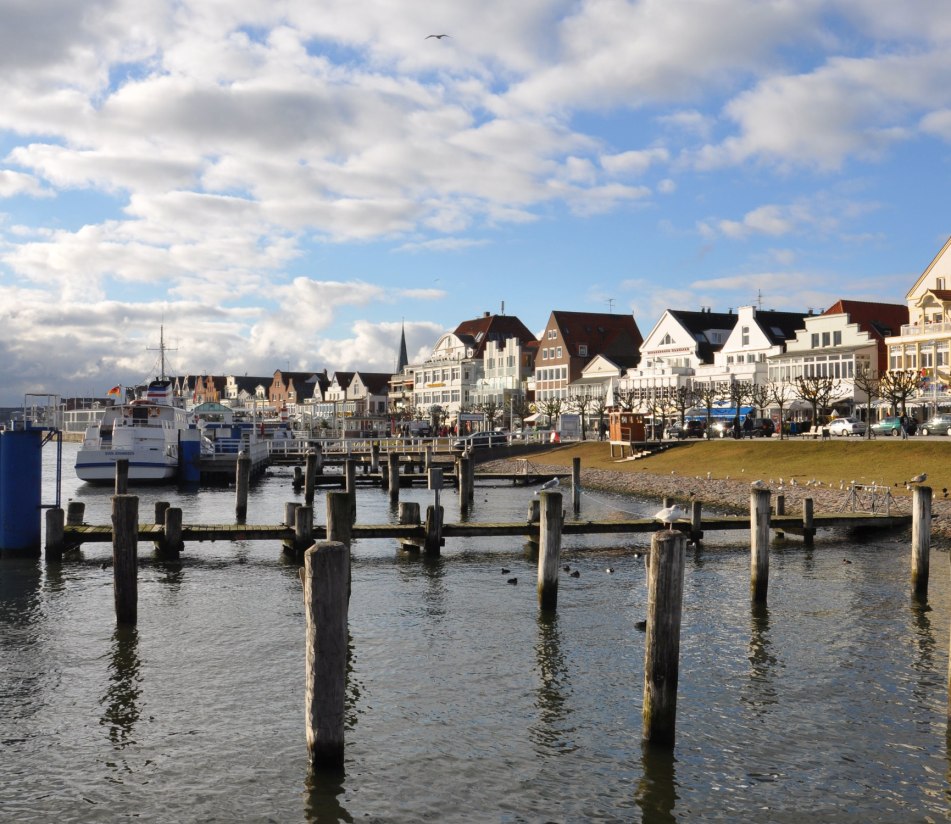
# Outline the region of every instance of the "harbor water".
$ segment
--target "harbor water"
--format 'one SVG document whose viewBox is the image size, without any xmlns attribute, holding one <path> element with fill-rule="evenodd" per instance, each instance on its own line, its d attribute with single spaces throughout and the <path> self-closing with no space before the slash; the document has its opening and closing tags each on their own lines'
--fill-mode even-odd
<svg viewBox="0 0 951 824">
<path fill-rule="evenodd" d="M 645 750 L 640 743 L 644 635 L 634 627 L 647 614 L 643 552 L 650 536 L 566 537 L 562 559 L 581 575 L 561 577 L 557 614 L 539 614 L 534 563 L 520 538 L 449 539 L 439 559 L 401 553 L 393 541 L 359 540 L 353 548 L 345 770 L 339 775 L 310 772 L 304 734 L 304 618 L 298 566 L 268 542 L 194 544 L 174 563 L 156 561 L 148 545 L 140 545 L 138 625 L 118 630 L 114 616 L 110 545 L 91 544 L 56 567 L 35 560 L 0 559 L 0 821 L 450 822 L 945 821 L 949 815 L 947 728 L 949 569 L 947 552 L 933 552 L 928 603 L 911 598 L 909 532 L 904 530 L 857 544 L 844 534 L 819 534 L 812 550 L 795 538 L 772 545 L 768 607 L 751 607 L 747 535 L 711 535 L 703 549 L 687 549 L 676 745 L 672 754 Z M 182 507 L 185 523 L 234 522 L 234 490 L 139 488 L 141 521 L 151 520 L 156 499 Z M 290 469 L 275 469 L 251 489 L 248 523 L 278 523 L 286 501 L 297 500 Z M 477 485 L 472 520 L 523 521 L 533 489 Z M 89 523 L 109 523 L 111 490 L 79 484 L 72 473 L 75 445 L 64 445 L 64 499 L 83 500 Z M 583 518 L 628 517 L 655 512 L 658 502 L 591 492 L 583 497 Z M 359 523 L 396 522 L 386 492 L 370 488 L 358 492 Z M 455 491 L 441 493 L 447 521 L 459 520 Z M 44 503 L 53 501 L 53 467 L 44 466 Z M 402 500 L 432 501 L 422 488 L 401 490 Z"/>
</svg>

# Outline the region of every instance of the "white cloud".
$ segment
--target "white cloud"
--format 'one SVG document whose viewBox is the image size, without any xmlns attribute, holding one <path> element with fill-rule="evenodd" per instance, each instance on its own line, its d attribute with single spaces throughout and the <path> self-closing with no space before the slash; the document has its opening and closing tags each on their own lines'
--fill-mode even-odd
<svg viewBox="0 0 951 824">
<path fill-rule="evenodd" d="M 644 150 L 633 150 L 613 155 L 605 155 L 600 158 L 601 165 L 608 172 L 614 174 L 622 174 L 643 175 L 653 164 L 669 162 L 669 153 L 667 149 L 660 147 Z"/>
<path fill-rule="evenodd" d="M 39 181 L 31 175 L 16 171 L 0 169 L 0 198 L 7 198 L 22 195 L 26 195 L 34 197 L 52 197 L 52 191 L 43 188 Z"/>
</svg>

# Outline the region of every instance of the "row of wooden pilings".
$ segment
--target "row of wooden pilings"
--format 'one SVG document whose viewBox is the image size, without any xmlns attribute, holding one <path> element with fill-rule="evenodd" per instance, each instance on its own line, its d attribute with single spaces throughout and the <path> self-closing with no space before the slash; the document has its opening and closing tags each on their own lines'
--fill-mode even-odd
<svg viewBox="0 0 951 824">
<path fill-rule="evenodd" d="M 306 622 L 306 738 L 314 766 L 337 768 L 343 763 L 348 610 L 350 591 L 350 559 L 351 527 L 355 520 L 355 501 L 351 491 L 326 492 L 326 541 L 315 542 L 304 554 L 303 578 Z M 643 691 L 642 738 L 651 745 L 673 747 L 675 738 L 680 637 L 687 536 L 670 528 L 653 533 L 648 566 L 646 632 Z M 137 567 L 138 497 L 119 492 L 121 471 L 117 465 L 117 493 L 113 499 L 113 571 L 116 617 L 120 624 L 134 624 L 137 619 Z M 537 593 L 540 610 L 557 609 L 563 515 L 561 492 L 544 490 L 531 503 L 528 518 L 539 522 Z M 752 488 L 750 504 L 750 589 L 752 603 L 765 603 L 768 594 L 771 490 Z M 932 490 L 926 486 L 913 489 L 913 515 L 911 574 L 914 596 L 926 597 L 929 573 Z M 166 524 L 162 550 L 175 555 L 181 548 L 181 510 L 160 502 L 156 506 L 156 521 Z M 427 513 L 427 548 L 437 553 L 442 511 L 439 501 L 442 469 L 430 468 L 430 485 L 437 497 Z M 312 543 L 313 507 L 305 497 L 305 505 L 287 504 L 286 524 L 292 513 L 297 547 Z M 47 510 L 47 545 L 63 544 L 55 538 L 63 532 L 63 510 Z M 400 519 L 418 523 L 418 504 L 406 503 L 400 506 Z M 67 516 L 70 523 L 82 523 L 82 510 L 71 501 Z M 811 498 L 804 502 L 804 524 L 811 522 Z M 579 507 L 580 484 L 573 487 L 573 506 Z M 780 495 L 776 502 L 776 513 L 783 514 L 784 501 Z"/>
</svg>

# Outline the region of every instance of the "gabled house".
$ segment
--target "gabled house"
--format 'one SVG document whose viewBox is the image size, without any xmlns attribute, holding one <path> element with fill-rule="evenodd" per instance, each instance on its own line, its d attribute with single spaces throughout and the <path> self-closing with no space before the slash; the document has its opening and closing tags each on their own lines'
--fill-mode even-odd
<svg viewBox="0 0 951 824">
<path fill-rule="evenodd" d="M 568 397 L 570 384 L 579 379 L 585 366 L 597 355 L 626 358 L 636 357 L 643 340 L 642 336 L 632 315 L 573 312 L 556 310 L 552 312 L 541 338 L 535 361 L 535 401 Z"/>
<path fill-rule="evenodd" d="M 242 407 L 255 404 L 262 405 L 267 402 L 267 391 L 273 380 L 273 377 L 254 376 L 241 376 L 231 375 L 226 378 L 223 397 L 236 407 Z"/>
<path fill-rule="evenodd" d="M 319 373 L 276 370 L 270 385 L 268 393 L 268 399 L 275 410 L 300 405 L 314 397 L 315 388 L 318 384 L 315 378 Z"/>
</svg>

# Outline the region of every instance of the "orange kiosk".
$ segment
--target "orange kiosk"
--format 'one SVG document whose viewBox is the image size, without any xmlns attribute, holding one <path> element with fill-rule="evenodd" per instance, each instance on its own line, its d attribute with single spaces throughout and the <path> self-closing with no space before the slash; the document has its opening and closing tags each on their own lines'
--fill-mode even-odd
<svg viewBox="0 0 951 824">
<path fill-rule="evenodd" d="M 627 411 L 611 411 L 609 415 L 609 437 L 611 448 L 611 456 L 614 457 L 614 446 L 619 444 L 622 448 L 635 442 L 645 440 L 644 414 Z"/>
</svg>

